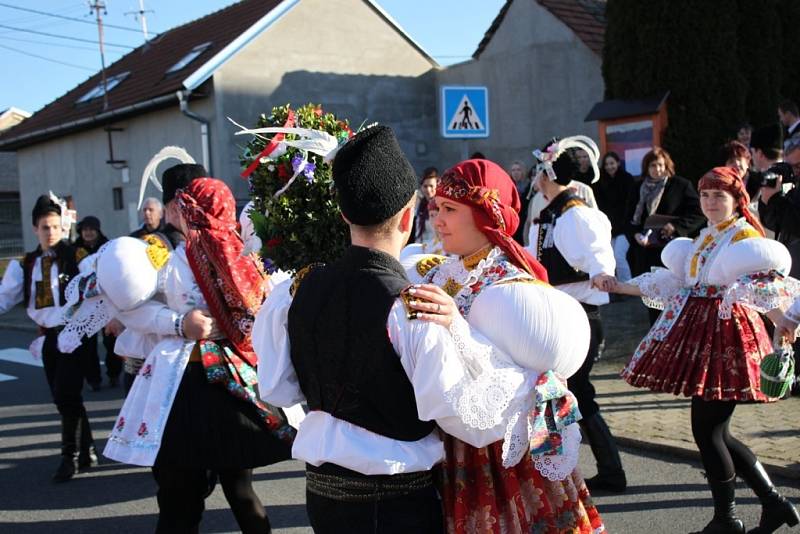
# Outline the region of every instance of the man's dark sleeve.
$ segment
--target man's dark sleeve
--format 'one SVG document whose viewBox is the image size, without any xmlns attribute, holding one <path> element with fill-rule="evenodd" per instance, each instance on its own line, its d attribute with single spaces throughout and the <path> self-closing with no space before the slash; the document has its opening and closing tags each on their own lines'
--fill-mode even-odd
<svg viewBox="0 0 800 534">
<path fill-rule="evenodd" d="M 800 235 L 800 190 L 794 188 L 785 195 L 778 193 L 771 197 L 768 203 L 759 200 L 759 216 L 763 225 L 767 228 L 777 233 L 788 233 L 795 236 Z"/>
</svg>

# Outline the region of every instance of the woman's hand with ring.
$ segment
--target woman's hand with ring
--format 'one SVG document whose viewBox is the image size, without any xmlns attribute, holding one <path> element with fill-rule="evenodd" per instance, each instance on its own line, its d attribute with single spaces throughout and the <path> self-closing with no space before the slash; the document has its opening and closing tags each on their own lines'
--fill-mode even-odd
<svg viewBox="0 0 800 534">
<path fill-rule="evenodd" d="M 424 284 L 411 287 L 408 291 L 415 298 L 410 303 L 411 308 L 418 312 L 417 318 L 429 322 L 439 324 L 447 328 L 451 325 L 456 315 L 460 313 L 453 299 L 438 286 L 430 284 Z"/>
</svg>

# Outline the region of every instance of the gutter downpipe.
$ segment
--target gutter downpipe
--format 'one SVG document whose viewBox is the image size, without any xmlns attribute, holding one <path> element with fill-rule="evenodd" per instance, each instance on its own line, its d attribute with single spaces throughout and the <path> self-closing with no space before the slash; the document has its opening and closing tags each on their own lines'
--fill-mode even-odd
<svg viewBox="0 0 800 534">
<path fill-rule="evenodd" d="M 188 106 L 188 101 L 191 91 L 178 90 L 176 94 L 179 101 L 180 109 L 183 114 L 191 119 L 200 123 L 202 158 L 203 165 L 210 175 L 214 176 L 210 164 L 209 124 L 211 122 L 206 118 L 190 110 Z"/>
</svg>

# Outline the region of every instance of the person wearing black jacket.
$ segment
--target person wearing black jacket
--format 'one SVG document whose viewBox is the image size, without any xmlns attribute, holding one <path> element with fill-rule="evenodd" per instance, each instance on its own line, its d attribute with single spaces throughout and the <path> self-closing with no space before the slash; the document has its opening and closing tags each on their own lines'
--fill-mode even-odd
<svg viewBox="0 0 800 534">
<path fill-rule="evenodd" d="M 603 157 L 599 180 L 591 185 L 598 207 L 608 218 L 612 227 L 612 247 L 614 251 L 617 278 L 622 281 L 628 281 L 631 277 L 631 272 L 627 260 L 627 253 L 629 249 L 629 244 L 625 235 L 628 219 L 626 219 L 626 200 L 630 194 L 634 179 L 632 175 L 625 170 L 619 156 L 616 152 L 609 152 Z"/>
<path fill-rule="evenodd" d="M 780 173 L 776 173 L 778 177 L 775 187 L 762 187 L 759 203 L 759 216 L 763 225 L 767 228 L 775 232 L 775 238 L 789 249 L 792 260 L 792 265 L 789 275 L 796 278 L 800 275 L 800 188 L 796 185 L 785 194 L 783 190 L 784 183 L 789 176 L 784 176 Z M 792 178 L 796 181 L 800 174 L 800 142 L 789 144 L 785 155 L 786 171 L 791 168 Z M 800 395 L 800 366 L 795 366 L 795 374 L 798 378 L 792 386 L 792 395 Z M 800 341 L 795 341 L 794 346 L 795 355 L 800 352 Z"/>
<path fill-rule="evenodd" d="M 697 192 L 691 182 L 675 174 L 674 164 L 666 151 L 658 146 L 645 155 L 642 164 L 642 178 L 635 181 L 628 199 L 626 212 L 627 228 L 625 232 L 631 247 L 628 254 L 632 275 L 636 276 L 649 271 L 655 266 L 663 266 L 660 255 L 664 245 L 674 237 L 694 237 L 706 221 L 701 211 Z M 662 215 L 672 218 L 664 224 L 653 227 L 652 220 L 648 225 L 648 218 L 653 215 Z M 655 322 L 660 312 L 649 308 L 651 325 Z"/>
</svg>

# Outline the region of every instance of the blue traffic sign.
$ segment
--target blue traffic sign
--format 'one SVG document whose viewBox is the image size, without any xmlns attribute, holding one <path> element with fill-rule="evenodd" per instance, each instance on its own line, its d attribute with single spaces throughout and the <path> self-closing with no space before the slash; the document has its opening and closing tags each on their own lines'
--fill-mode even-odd
<svg viewBox="0 0 800 534">
<path fill-rule="evenodd" d="M 441 128 L 442 136 L 446 138 L 484 138 L 489 136 L 489 113 L 488 90 L 485 86 L 443 86 L 441 93 Z"/>
</svg>

